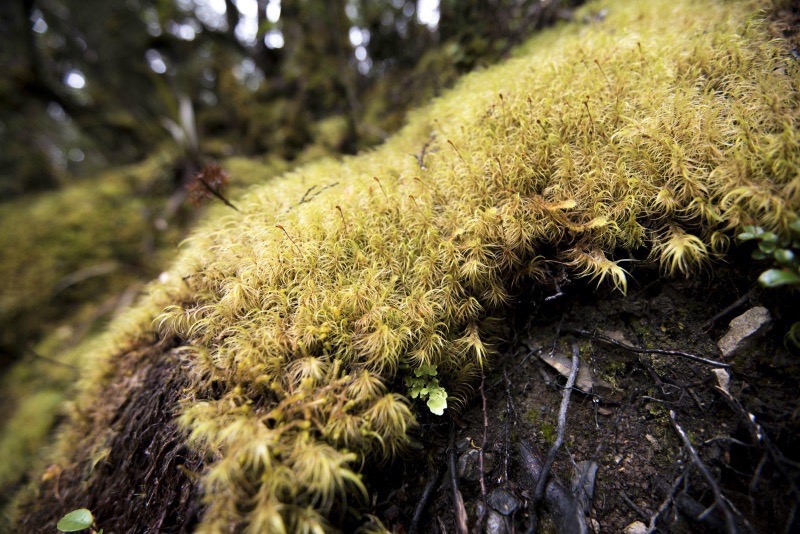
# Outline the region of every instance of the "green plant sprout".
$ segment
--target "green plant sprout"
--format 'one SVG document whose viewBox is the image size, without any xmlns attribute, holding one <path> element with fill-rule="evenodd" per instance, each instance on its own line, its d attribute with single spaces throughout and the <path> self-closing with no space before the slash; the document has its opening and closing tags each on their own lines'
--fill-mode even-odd
<svg viewBox="0 0 800 534">
<path fill-rule="evenodd" d="M 448 395 L 445 389 L 439 385 L 437 374 L 437 365 L 423 365 L 414 370 L 414 377 L 410 376 L 406 377 L 405 381 L 410 397 L 416 399 L 416 398 L 427 399 L 427 405 L 431 412 L 436 415 L 443 415 L 444 411 L 447 407 L 447 399 Z"/>
<path fill-rule="evenodd" d="M 92 528 L 91 532 L 94 534 L 103 534 L 103 529 L 97 530 L 93 529 L 94 521 L 94 517 L 90 510 L 83 508 L 68 513 L 59 520 L 56 528 L 62 532 L 76 532 Z"/>
<path fill-rule="evenodd" d="M 794 287 L 800 287 L 800 217 L 788 225 L 792 236 L 782 236 L 770 231 L 766 231 L 760 226 L 750 225 L 743 227 L 744 231 L 737 236 L 741 241 L 758 240 L 758 248 L 753 251 L 752 258 L 759 260 L 773 259 L 777 267 L 766 270 L 759 277 L 759 281 L 763 286 L 772 288 L 787 285 Z"/>
<path fill-rule="evenodd" d="M 739 240 L 744 241 L 756 240 L 759 246 L 752 252 L 752 257 L 757 260 L 772 260 L 774 266 L 762 272 L 758 279 L 762 286 L 770 288 L 785 286 L 796 289 L 800 287 L 800 218 L 793 220 L 788 226 L 789 230 L 789 235 L 779 235 L 774 232 L 765 230 L 759 225 L 748 225 L 743 227 L 744 231 L 737 236 Z M 786 339 L 792 342 L 795 346 L 800 346 L 800 322 L 795 322 L 790 328 L 786 335 Z"/>
</svg>

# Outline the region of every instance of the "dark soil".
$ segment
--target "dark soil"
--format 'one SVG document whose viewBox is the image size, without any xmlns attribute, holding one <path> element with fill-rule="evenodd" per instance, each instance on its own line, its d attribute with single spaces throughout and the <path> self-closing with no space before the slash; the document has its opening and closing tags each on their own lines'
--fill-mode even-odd
<svg viewBox="0 0 800 534">
<path fill-rule="evenodd" d="M 503 352 L 485 378 L 486 428 L 480 392 L 455 421 L 455 444 L 462 465 L 476 461 L 483 447 L 486 472 L 484 482 L 489 501 L 499 511 L 517 501 L 521 508 L 506 516 L 501 513 L 484 514 L 484 532 L 525 532 L 530 522 L 534 480 L 526 473 L 519 454 L 519 443 L 528 440 L 544 459 L 556 436 L 558 412 L 566 379 L 542 360 L 553 353 L 570 357 L 573 343 L 579 348 L 581 365 L 590 368 L 596 381 L 592 394 L 572 390 L 563 444 L 553 464 L 552 476 L 569 489 L 579 463 L 589 461 L 598 465 L 594 495 L 586 511 L 589 532 L 621 532 L 637 520 L 665 532 L 726 532 L 725 506 L 739 532 L 800 532 L 796 509 L 800 495 L 800 397 L 800 355 L 785 348 L 782 335 L 797 317 L 789 294 L 763 291 L 751 287 L 759 272 L 743 273 L 727 266 L 714 266 L 714 280 L 707 275 L 690 280 L 663 280 L 654 270 L 634 272 L 639 283 L 626 297 L 575 285 L 554 301 L 543 302 L 544 295 L 526 295 L 506 332 Z M 453 491 L 446 462 L 450 425 L 446 419 L 429 416 L 420 427 L 418 440 L 436 445 L 371 477 L 380 485 L 374 512 L 391 531 L 409 532 L 425 483 L 439 472 L 432 498 L 422 515 L 416 532 L 455 532 Z M 729 321 L 755 305 L 767 306 L 773 317 L 772 331 L 728 360 L 731 399 L 720 390 L 712 366 L 675 355 L 636 353 L 588 336 L 573 334 L 577 330 L 603 333 L 639 348 L 677 350 L 720 361 L 716 342 L 726 333 Z M 474 464 L 458 481 L 467 508 L 469 530 L 477 533 L 482 497 L 479 469 Z M 715 503 L 714 491 L 691 458 L 670 417 L 671 410 L 727 502 Z M 560 518 L 545 506 L 540 531 L 559 531 Z M 740 304 L 709 324 L 710 319 L 739 299 Z"/>
</svg>

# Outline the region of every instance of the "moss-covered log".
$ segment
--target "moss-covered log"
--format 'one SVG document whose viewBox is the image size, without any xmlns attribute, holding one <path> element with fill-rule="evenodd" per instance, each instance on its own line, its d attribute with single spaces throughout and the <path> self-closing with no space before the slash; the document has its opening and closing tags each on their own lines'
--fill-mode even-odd
<svg viewBox="0 0 800 534">
<path fill-rule="evenodd" d="M 485 338 L 487 322 L 504 314 L 520 283 L 547 279 L 556 266 L 627 290 L 626 261 L 658 262 L 666 275 L 689 274 L 723 256 L 733 233 L 748 223 L 786 234 L 800 207 L 799 66 L 766 31 L 761 2 L 649 1 L 615 3 L 604 21 L 591 16 L 600 6 L 589 4 L 575 22 L 540 35 L 500 66 L 466 77 L 456 89 L 414 115 L 408 126 L 381 148 L 352 158 L 309 165 L 236 200 L 240 212 L 219 215 L 195 233 L 166 279 L 152 285 L 152 294 L 113 328 L 88 365 L 81 394 L 59 444 L 54 473 L 20 507 L 19 524 L 24 531 L 43 528 L 74 507 L 95 506 L 99 525 L 115 531 L 179 528 L 197 512 L 197 531 L 208 532 L 248 529 L 253 532 L 320 531 L 351 522 L 367 489 L 358 472 L 364 462 L 378 461 L 403 451 L 422 405 L 408 400 L 405 378 L 435 370 L 452 406 L 457 394 L 493 356 Z"/>
</svg>

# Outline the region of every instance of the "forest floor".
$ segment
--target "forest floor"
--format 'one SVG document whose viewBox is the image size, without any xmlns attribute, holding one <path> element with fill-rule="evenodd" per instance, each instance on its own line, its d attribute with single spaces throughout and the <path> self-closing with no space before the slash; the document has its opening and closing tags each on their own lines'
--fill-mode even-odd
<svg viewBox="0 0 800 534">
<path fill-rule="evenodd" d="M 553 478 L 545 494 L 540 531 L 575 531 L 574 515 L 583 516 L 589 532 L 643 532 L 651 525 L 665 532 L 785 531 L 799 532 L 800 442 L 800 355 L 785 348 L 783 336 L 792 320 L 791 297 L 752 288 L 759 271 L 744 272 L 729 263 L 691 280 L 666 280 L 653 269 L 633 271 L 638 283 L 626 297 L 578 284 L 564 289 L 564 295 L 544 302 L 545 294 L 528 294 L 504 328 L 502 349 L 471 401 L 456 418 L 424 417 L 417 432 L 428 445 L 425 451 L 371 474 L 370 487 L 381 487 L 374 499 L 374 512 L 393 532 L 458 532 L 454 512 L 453 471 L 464 503 L 469 531 L 477 532 L 483 501 L 490 504 L 483 512 L 484 531 L 495 534 L 526 531 L 530 523 L 535 491 L 531 471 L 538 471 L 558 434 L 558 417 L 573 347 L 580 353 L 579 377 L 569 400 L 562 445 L 552 465 Z M 717 346 L 732 319 L 760 305 L 772 314 L 762 333 L 744 343 L 725 361 Z M 580 487 L 581 472 L 589 498 L 574 499 L 573 488 Z M 688 358 L 689 354 L 725 363 L 725 369 Z M 547 360 L 564 362 L 561 375 Z M 636 352 L 633 348 L 687 353 Z M 679 432 L 683 432 L 697 456 L 696 460 Z M 432 496 L 427 502 L 422 496 L 427 485 Z M 480 475 L 481 450 L 484 464 L 483 481 Z M 521 446 L 534 454 L 523 458 Z"/>
</svg>

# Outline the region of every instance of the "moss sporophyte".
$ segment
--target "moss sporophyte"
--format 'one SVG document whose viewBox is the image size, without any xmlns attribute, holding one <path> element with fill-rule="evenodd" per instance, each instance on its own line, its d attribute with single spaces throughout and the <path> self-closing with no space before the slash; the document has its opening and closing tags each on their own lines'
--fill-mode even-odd
<svg viewBox="0 0 800 534">
<path fill-rule="evenodd" d="M 102 411 L 105 391 L 127 354 L 152 344 L 153 335 L 179 346 L 169 353 L 180 359 L 189 385 L 181 391 L 179 423 L 189 448 L 209 460 L 201 476 L 204 510 L 197 529 L 201 532 L 225 531 L 238 524 L 254 532 L 323 531 L 336 511 L 354 509 L 367 490 L 358 472 L 363 462 L 384 460 L 405 449 L 416 425 L 414 395 L 437 414 L 454 405 L 493 357 L 484 325 L 504 314 L 521 284 L 544 279 L 549 265 L 563 265 L 567 271 L 625 291 L 629 282 L 623 261 L 647 256 L 668 275 L 690 275 L 724 253 L 728 239 L 748 223 L 784 236 L 800 210 L 799 69 L 753 13 L 765 3 L 704 0 L 618 1 L 603 22 L 565 24 L 535 37 L 504 64 L 469 75 L 452 91 L 416 113 L 400 133 L 375 150 L 357 156 L 314 163 L 249 191 L 235 201 L 238 208 L 207 221 L 185 244 L 166 281 L 152 284 L 149 296 L 113 326 L 91 358 L 69 428 L 62 438 L 59 464 L 79 463 L 75 444 L 92 440 L 93 414 Z M 333 182 L 340 184 L 300 203 L 312 185 L 321 189 Z M 412 156 L 427 146 L 423 169 Z"/>
</svg>

